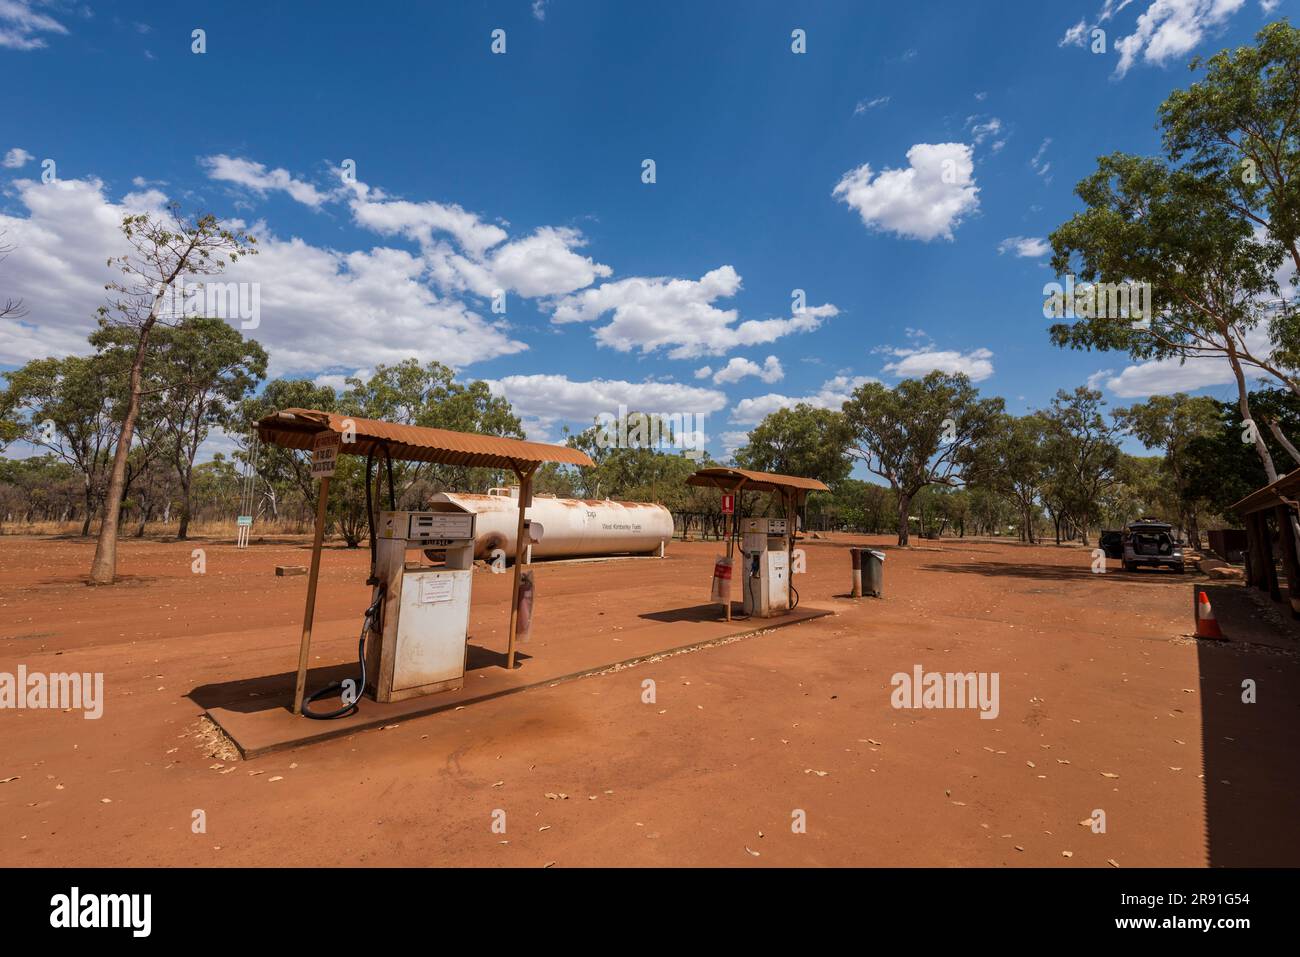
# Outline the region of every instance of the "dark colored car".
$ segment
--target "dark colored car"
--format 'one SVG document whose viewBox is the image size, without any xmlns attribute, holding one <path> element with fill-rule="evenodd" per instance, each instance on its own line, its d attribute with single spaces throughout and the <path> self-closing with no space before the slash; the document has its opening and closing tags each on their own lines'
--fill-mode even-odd
<svg viewBox="0 0 1300 957">
<path fill-rule="evenodd" d="M 1127 526 L 1124 531 L 1122 559 L 1124 570 L 1131 572 L 1141 566 L 1170 567 L 1180 574 L 1185 571 L 1182 543 L 1175 535 L 1173 525 L 1155 520 L 1142 519 Z"/>
<path fill-rule="evenodd" d="M 1112 559 L 1122 559 L 1123 553 L 1123 532 L 1119 530 L 1103 530 L 1098 541 L 1098 547 L 1102 549 L 1106 557 Z"/>
</svg>

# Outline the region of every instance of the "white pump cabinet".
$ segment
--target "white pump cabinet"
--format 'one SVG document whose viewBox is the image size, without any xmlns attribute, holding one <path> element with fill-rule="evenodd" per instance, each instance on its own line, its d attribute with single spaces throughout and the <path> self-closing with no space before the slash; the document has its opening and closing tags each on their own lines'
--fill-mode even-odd
<svg viewBox="0 0 1300 957">
<path fill-rule="evenodd" d="M 375 574 L 385 591 L 379 632 L 372 631 L 367 646 L 368 691 L 378 702 L 390 702 L 440 691 L 455 690 L 463 686 L 467 648 L 467 633 L 472 590 L 475 514 L 451 503 L 441 502 L 424 512 L 380 512 L 377 524 Z M 446 557 L 442 565 L 407 560 L 412 550 L 418 560 L 426 550 Z"/>
<path fill-rule="evenodd" d="M 790 608 L 790 566 L 786 519 L 748 518 L 742 521 L 742 566 L 741 573 L 743 612 L 754 617 L 765 618 L 786 614 Z"/>
</svg>

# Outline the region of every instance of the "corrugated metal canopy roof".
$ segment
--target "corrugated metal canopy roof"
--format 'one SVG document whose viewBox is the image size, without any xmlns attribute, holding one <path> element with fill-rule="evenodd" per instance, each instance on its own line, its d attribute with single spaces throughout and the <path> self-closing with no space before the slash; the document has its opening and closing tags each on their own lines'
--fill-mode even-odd
<svg viewBox="0 0 1300 957">
<path fill-rule="evenodd" d="M 385 446 L 393 458 L 473 467 L 508 468 L 552 462 L 582 466 L 594 465 L 586 453 L 569 447 L 507 438 L 393 423 L 313 410 L 290 408 L 264 416 L 257 425 L 261 441 L 293 449 L 311 450 L 316 434 L 328 431 L 343 434 L 347 419 L 355 432 L 356 441 L 341 444 L 339 453 L 367 455 L 373 450 L 379 455 Z"/>
<path fill-rule="evenodd" d="M 688 485 L 719 488 L 730 490 L 742 485 L 746 491 L 829 491 L 828 486 L 816 479 L 728 467 L 711 467 L 698 470 L 686 480 Z"/>
<path fill-rule="evenodd" d="M 1300 468 L 1278 478 L 1278 480 L 1257 490 L 1231 506 L 1230 510 L 1243 515 L 1286 504 L 1283 497 L 1294 500 L 1300 493 Z"/>
</svg>

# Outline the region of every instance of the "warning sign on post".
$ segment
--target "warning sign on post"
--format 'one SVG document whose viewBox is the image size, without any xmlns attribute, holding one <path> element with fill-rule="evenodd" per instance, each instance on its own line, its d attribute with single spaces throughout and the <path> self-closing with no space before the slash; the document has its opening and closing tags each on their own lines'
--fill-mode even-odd
<svg viewBox="0 0 1300 957">
<path fill-rule="evenodd" d="M 722 514 L 730 515 L 734 513 L 734 495 L 730 494 L 723 494 L 721 508 Z"/>
<path fill-rule="evenodd" d="M 334 432 L 321 432 L 315 438 L 313 446 L 313 456 L 310 475 L 314 478 L 323 478 L 333 476 L 336 470 L 337 456 L 341 441 L 341 436 Z"/>
</svg>

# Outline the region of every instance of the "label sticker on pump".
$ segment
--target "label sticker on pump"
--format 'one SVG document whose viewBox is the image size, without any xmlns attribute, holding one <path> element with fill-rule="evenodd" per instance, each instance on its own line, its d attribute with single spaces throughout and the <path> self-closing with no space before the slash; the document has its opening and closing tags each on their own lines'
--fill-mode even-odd
<svg viewBox="0 0 1300 957">
<path fill-rule="evenodd" d="M 430 603 L 450 601 L 453 596 L 453 577 L 449 575 L 437 575 L 423 578 L 421 582 L 420 599 L 421 603 Z"/>
</svg>

